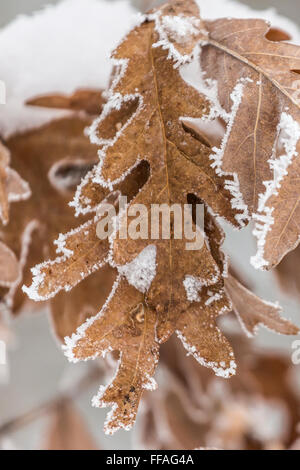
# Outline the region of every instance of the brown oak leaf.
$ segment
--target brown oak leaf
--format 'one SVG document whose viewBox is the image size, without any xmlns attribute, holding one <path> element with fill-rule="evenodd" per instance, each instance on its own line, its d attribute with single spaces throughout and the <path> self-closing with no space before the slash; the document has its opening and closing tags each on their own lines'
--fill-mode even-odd
<svg viewBox="0 0 300 470">
<path fill-rule="evenodd" d="M 203 368 L 197 367 L 192 359 L 186 356 L 179 344 L 172 340 L 161 347 L 161 357 L 158 373 L 161 384 L 156 394 L 146 393 L 143 402 L 143 409 L 134 433 L 135 446 L 145 449 L 170 450 L 195 448 L 201 446 L 228 449 L 267 449 L 271 448 L 281 449 L 288 448 L 297 436 L 297 425 L 299 418 L 299 398 L 290 379 L 292 368 L 290 361 L 280 354 L 275 355 L 252 347 L 252 343 L 244 337 L 230 333 L 231 340 L 238 350 L 239 374 L 228 382 L 221 381 Z M 268 427 L 267 423 L 280 420 L 281 425 Z"/>
<path fill-rule="evenodd" d="M 184 70 L 198 61 L 199 42 L 206 48 L 209 34 L 199 16 L 196 4 L 192 1 L 177 0 L 149 13 L 141 24 L 129 33 L 113 54 L 114 68 L 108 99 L 99 118 L 95 120 L 90 130 L 91 141 L 98 146 L 100 163 L 88 173 L 77 190 L 73 203 L 78 215 L 96 212 L 95 216 L 83 225 L 58 238 L 58 258 L 35 267 L 32 286 L 23 288 L 33 300 L 46 300 L 63 291 L 68 291 L 109 263 L 120 272 L 110 296 L 99 314 L 82 325 L 72 337 L 66 340 L 66 353 L 72 361 L 92 359 L 113 350 L 120 351 L 120 364 L 114 380 L 100 391 L 93 404 L 100 406 L 113 406 L 105 427 L 110 434 L 121 427 L 128 429 L 134 423 L 138 405 L 143 389 L 154 385 L 153 376 L 158 356 L 158 347 L 176 332 L 187 350 L 202 364 L 214 370 L 217 375 L 229 377 L 236 372 L 232 348 L 217 326 L 217 316 L 232 309 L 231 300 L 224 287 L 226 275 L 226 260 L 220 248 L 224 238 L 215 216 L 221 217 L 237 227 L 244 225 L 247 214 L 240 192 L 235 168 L 222 173 L 220 169 L 216 172 L 212 164 L 213 146 L 223 139 L 199 125 L 201 118 L 216 114 L 215 105 L 207 91 L 207 84 L 199 91 L 184 79 Z M 152 205 L 190 204 L 193 215 L 193 228 L 199 232 L 204 228 L 205 238 L 201 248 L 195 251 L 186 249 L 187 237 L 175 237 L 174 218 L 170 219 L 170 239 L 157 239 L 148 231 L 148 239 L 123 239 L 113 232 L 109 240 L 98 237 L 97 228 L 107 201 L 118 203 L 117 197 L 120 193 L 128 197 L 128 209 L 139 203 L 148 209 L 143 221 L 148 220 Z M 242 96 L 243 87 L 249 83 L 244 75 L 236 77 L 231 111 L 220 113 L 219 134 L 229 134 L 237 110 L 236 103 Z M 196 227 L 195 206 L 198 200 L 205 204 L 204 227 Z M 120 229 L 125 228 L 126 214 L 121 209 L 116 217 Z M 296 329 L 287 329 L 288 334 L 295 334 Z"/>
<path fill-rule="evenodd" d="M 258 297 L 241 284 L 239 281 L 229 274 L 228 278 L 225 281 L 225 287 L 232 302 L 233 310 L 236 314 L 242 326 L 245 330 L 248 336 L 253 336 L 256 332 L 258 327 L 261 325 L 275 332 L 287 335 L 296 335 L 300 332 L 298 328 L 286 319 L 280 316 L 281 309 L 279 305 L 264 301 Z"/>
<path fill-rule="evenodd" d="M 67 400 L 63 400 L 57 404 L 52 412 L 49 416 L 49 422 L 48 427 L 45 432 L 45 436 L 41 447 L 44 450 L 60 450 L 64 451 L 71 450 L 98 450 L 98 447 L 95 442 L 93 437 L 88 429 L 86 424 L 76 408 L 69 399 Z"/>
<path fill-rule="evenodd" d="M 12 206 L 10 224 L 1 230 L 1 288 L 2 307 L 9 307 L 15 314 L 25 308 L 27 297 L 21 290 L 22 282 L 28 283 L 31 277 L 30 268 L 55 253 L 53 243 L 59 231 L 69 229 L 74 225 L 74 214 L 68 203 L 81 179 L 93 166 L 97 159 L 97 150 L 84 135 L 84 129 L 91 124 L 93 117 L 101 108 L 100 92 L 92 90 L 76 93 L 70 98 L 71 104 L 68 108 L 81 112 L 73 112 L 68 116 L 22 134 L 13 135 L 6 143 L 7 155 L 10 151 L 12 166 L 29 182 L 32 193 L 30 198 Z M 54 329 L 60 340 L 73 333 L 82 322 L 96 313 L 107 297 L 114 282 L 114 270 L 108 267 L 104 272 L 97 273 L 71 293 L 71 297 L 61 293 L 51 304 L 51 309 Z M 53 106 L 53 96 L 31 100 L 30 104 Z M 80 216 L 82 222 L 86 219 Z"/>
<path fill-rule="evenodd" d="M 299 75 L 295 72 L 300 69 L 300 47 L 283 41 L 276 35 L 267 36 L 270 28 L 266 21 L 254 19 L 245 20 L 229 19 L 222 19 L 205 23 L 209 35 L 200 50 L 200 73 L 206 72 L 202 82 L 202 91 L 209 86 L 205 80 L 213 80 L 217 87 L 217 99 L 214 95 L 215 112 L 208 118 L 212 122 L 219 118 L 226 119 L 226 113 L 231 115 L 222 146 L 210 155 L 219 175 L 235 172 L 238 186 L 232 189 L 240 191 L 240 206 L 244 207 L 249 216 L 254 215 L 256 222 L 254 233 L 258 239 L 258 251 L 252 262 L 258 268 L 271 268 L 279 263 L 282 258 L 299 243 L 299 233 L 298 226 L 300 213 L 299 204 L 299 160 L 298 155 L 300 147 Z"/>
</svg>

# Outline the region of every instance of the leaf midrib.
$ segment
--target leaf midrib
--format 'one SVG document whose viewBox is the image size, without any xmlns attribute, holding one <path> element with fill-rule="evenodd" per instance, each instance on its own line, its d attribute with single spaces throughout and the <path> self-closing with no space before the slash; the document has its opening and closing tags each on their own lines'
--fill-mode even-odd
<svg viewBox="0 0 300 470">
<path fill-rule="evenodd" d="M 155 96 L 160 119 L 160 125 L 164 142 L 164 156 L 166 176 L 166 183 L 168 191 L 169 206 L 171 202 L 170 192 L 169 177 L 168 171 L 167 150 L 167 140 L 161 108 L 159 100 L 158 88 L 157 77 L 156 71 L 154 63 L 153 51 L 152 46 L 155 42 L 153 37 L 154 33 L 154 29 L 150 37 L 150 42 L 149 47 L 151 64 L 153 75 L 155 92 Z M 167 315 L 166 316 L 168 321 L 173 292 L 173 273 L 172 250 L 172 240 L 170 236 L 169 245 L 169 262 L 171 282 L 171 286 L 168 307 Z"/>
</svg>

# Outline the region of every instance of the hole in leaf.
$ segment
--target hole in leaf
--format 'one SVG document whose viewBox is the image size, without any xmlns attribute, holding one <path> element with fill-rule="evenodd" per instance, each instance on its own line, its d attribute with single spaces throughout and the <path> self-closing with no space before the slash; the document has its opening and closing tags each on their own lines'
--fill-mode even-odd
<svg viewBox="0 0 300 470">
<path fill-rule="evenodd" d="M 143 159 L 132 171 L 127 177 L 124 183 L 124 190 L 122 187 L 122 193 L 128 196 L 128 200 L 130 200 L 138 194 L 141 188 L 145 185 L 148 180 L 150 176 L 150 166 L 148 162 Z"/>
<path fill-rule="evenodd" d="M 72 191 L 75 191 L 77 187 L 80 183 L 83 177 L 93 168 L 97 161 L 86 161 L 79 158 L 74 160 L 69 158 L 67 158 L 54 164 L 49 171 L 48 176 L 51 185 L 59 191 L 64 193 Z"/>
<path fill-rule="evenodd" d="M 195 195 L 191 193 L 190 192 L 187 196 L 187 203 L 191 205 L 193 207 L 191 208 L 192 214 L 192 219 L 195 224 L 196 224 L 196 206 L 199 205 L 203 205 L 204 207 L 204 220 L 205 218 L 206 212 L 206 208 L 205 204 L 203 200 L 199 198 Z M 203 227 L 199 227 L 203 230 L 205 228 Z"/>
<path fill-rule="evenodd" d="M 196 139 L 209 148 L 215 147 L 220 147 L 222 141 L 226 130 L 226 125 L 224 121 L 220 118 L 215 119 L 211 121 L 204 121 L 199 118 L 182 118 L 181 120 L 184 130 L 192 135 Z"/>
<path fill-rule="evenodd" d="M 289 34 L 282 30 L 278 28 L 270 28 L 265 37 L 270 41 L 276 42 L 285 41 L 291 40 L 292 38 Z"/>
</svg>

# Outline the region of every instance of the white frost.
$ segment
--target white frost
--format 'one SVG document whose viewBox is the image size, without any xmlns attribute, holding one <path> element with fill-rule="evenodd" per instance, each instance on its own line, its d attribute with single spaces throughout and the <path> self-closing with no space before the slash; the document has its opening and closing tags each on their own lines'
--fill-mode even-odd
<svg viewBox="0 0 300 470">
<path fill-rule="evenodd" d="M 98 320 L 103 316 L 107 309 L 109 304 L 115 293 L 120 283 L 121 276 L 118 276 L 113 286 L 110 294 L 107 299 L 105 303 L 98 314 L 86 320 L 76 331 L 71 337 L 64 337 L 65 343 L 62 347 L 65 355 L 71 363 L 77 363 L 81 361 L 77 358 L 76 358 L 73 351 L 76 346 L 77 342 L 82 339 L 85 335 L 87 330 L 94 322 Z M 84 361 L 95 360 L 100 354 L 99 352 L 95 352 L 95 354 L 90 357 L 85 358 Z M 102 353 L 102 357 L 105 357 L 112 349 L 108 349 Z"/>
<path fill-rule="evenodd" d="M 156 274 L 156 245 L 149 245 L 131 262 L 125 265 L 121 266 L 117 266 L 118 270 L 121 275 L 125 276 L 129 284 L 133 286 L 138 290 L 143 293 L 148 291 L 154 278 Z"/>
<path fill-rule="evenodd" d="M 215 276 L 213 276 L 209 279 L 201 279 L 198 277 L 190 275 L 186 275 L 183 281 L 183 284 L 185 288 L 187 299 L 191 302 L 200 302 L 201 300 L 200 294 L 203 287 L 207 287 L 207 286 L 215 284 L 218 280 L 219 279 L 218 272 L 216 272 Z"/>
<path fill-rule="evenodd" d="M 219 101 L 218 94 L 218 82 L 205 76 L 206 73 L 201 69 L 200 60 L 202 50 L 200 45 L 192 62 L 181 67 L 180 70 L 181 77 L 190 85 L 194 87 L 197 91 L 204 95 L 210 103 L 210 109 L 208 114 L 201 117 L 202 122 L 214 124 L 219 118 L 223 119 L 226 124 L 226 130 L 221 144 L 219 148 L 215 147 L 212 149 L 213 153 L 209 157 L 212 162 L 211 166 L 215 169 L 217 175 L 226 177 L 230 176 L 230 179 L 225 180 L 225 189 L 229 190 L 232 196 L 231 202 L 232 208 L 242 212 L 235 216 L 241 227 L 245 223 L 244 221 L 249 219 L 248 209 L 243 199 L 237 174 L 234 172 L 224 172 L 222 169 L 222 162 L 224 154 L 235 120 L 243 95 L 245 86 L 250 79 L 247 77 L 243 77 L 238 80 L 230 96 L 232 103 L 231 111 L 228 113 L 223 109 Z M 181 120 L 187 120 L 189 117 L 185 117 Z"/>
<path fill-rule="evenodd" d="M 155 22 L 155 29 L 159 36 L 159 40 L 151 46 L 154 48 L 161 47 L 168 51 L 168 59 L 172 59 L 174 62 L 174 68 L 176 68 L 183 64 L 188 63 L 191 61 L 194 55 L 195 47 L 191 54 L 182 54 L 175 45 L 184 43 L 188 40 L 191 40 L 192 36 L 202 34 L 205 38 L 206 32 L 200 30 L 201 23 L 200 19 L 195 17 L 171 16 L 163 15 L 159 12 L 158 12 L 144 16 L 147 20 Z"/>
<path fill-rule="evenodd" d="M 258 239 L 257 245 L 258 247 L 257 254 L 251 258 L 251 264 L 257 269 L 265 268 L 269 264 L 264 258 L 264 253 L 266 238 L 274 223 L 274 219 L 272 215 L 274 208 L 267 205 L 272 196 L 277 196 L 283 180 L 288 173 L 288 169 L 294 158 L 298 156 L 297 145 L 300 138 L 300 127 L 293 117 L 285 112 L 283 112 L 278 126 L 277 133 L 278 138 L 276 139 L 272 157 L 268 161 L 270 168 L 273 172 L 273 179 L 264 183 L 266 191 L 259 196 L 258 212 L 252 217 L 257 221 L 253 233 Z M 276 148 L 283 147 L 285 153 L 276 159 Z"/>
<path fill-rule="evenodd" d="M 174 16 L 167 16 L 163 16 L 161 23 L 164 30 L 168 33 L 172 40 L 176 41 L 177 43 L 184 44 L 190 40 L 192 36 L 199 34 L 200 19 L 194 17 Z"/>
<path fill-rule="evenodd" d="M 200 364 L 205 367 L 212 369 L 217 376 L 227 379 L 236 374 L 236 369 L 237 365 L 233 358 L 233 353 L 230 353 L 232 359 L 230 362 L 230 366 L 226 368 L 226 364 L 223 362 L 217 363 L 219 362 L 211 362 L 207 361 L 202 357 L 200 355 L 195 346 L 191 345 L 181 331 L 177 330 L 176 333 L 179 339 L 181 340 L 184 347 L 187 351 L 188 355 L 192 355 L 197 361 Z M 220 336 L 222 334 L 219 332 Z"/>
</svg>

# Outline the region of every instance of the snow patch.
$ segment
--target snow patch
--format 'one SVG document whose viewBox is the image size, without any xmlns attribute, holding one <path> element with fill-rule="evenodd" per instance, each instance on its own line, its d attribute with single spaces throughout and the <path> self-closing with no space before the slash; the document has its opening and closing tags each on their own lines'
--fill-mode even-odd
<svg viewBox="0 0 300 470">
<path fill-rule="evenodd" d="M 209 279 L 202 279 L 198 277 L 190 275 L 186 275 L 183 281 L 183 284 L 185 288 L 187 299 L 191 302 L 200 302 L 201 300 L 201 296 L 199 295 L 204 286 L 205 287 L 215 284 L 219 279 L 219 273 L 215 273 L 217 274 Z"/>
<path fill-rule="evenodd" d="M 192 40 L 192 36 L 201 36 L 205 37 L 207 34 L 205 30 L 201 30 L 201 19 L 194 17 L 189 17 L 181 15 L 175 16 L 164 15 L 160 11 L 144 16 L 149 21 L 155 21 L 155 29 L 159 36 L 159 40 L 151 46 L 154 48 L 161 47 L 165 50 L 168 50 L 168 59 L 172 59 L 174 62 L 174 68 L 176 68 L 183 64 L 190 62 L 194 55 L 195 49 L 189 54 L 181 54 L 176 46 L 176 43 L 180 45 Z"/>
<path fill-rule="evenodd" d="M 199 33 L 199 29 L 201 22 L 199 18 L 193 17 L 184 17 L 183 15 L 175 16 L 169 16 L 167 15 L 162 17 L 162 26 L 164 30 L 168 33 L 172 40 L 180 44 L 185 44 L 190 41 L 191 38 Z"/>
<path fill-rule="evenodd" d="M 149 245 L 131 262 L 126 264 L 122 266 L 117 266 L 118 271 L 121 275 L 125 276 L 129 284 L 133 286 L 142 293 L 146 293 L 149 289 L 154 278 L 156 274 L 156 258 L 157 250 L 155 245 Z"/>
<path fill-rule="evenodd" d="M 21 15 L 0 31 L 0 48 L 1 80 L 5 81 L 7 93 L 6 105 L 1 107 L 0 122 L 0 133 L 5 139 L 15 133 L 38 127 L 54 119 L 64 116 L 69 113 L 62 111 L 24 106 L 26 101 L 35 96 L 51 93 L 72 94 L 77 88 L 103 88 L 107 86 L 111 70 L 110 53 L 118 44 L 120 40 L 136 22 L 136 13 L 129 1 L 79 0 L 65 0 L 54 6 L 48 6 L 30 16 Z"/>
</svg>

